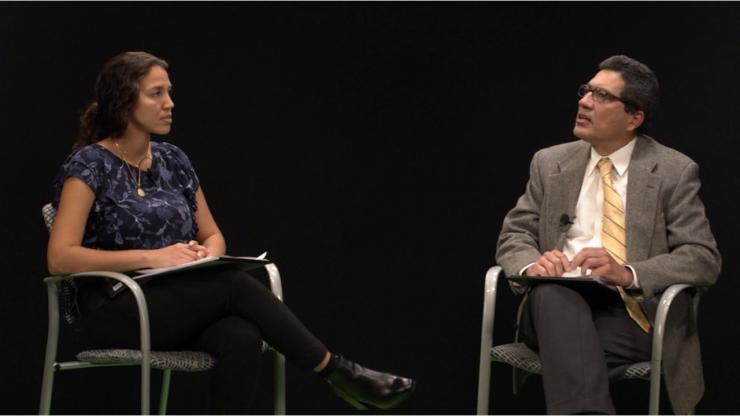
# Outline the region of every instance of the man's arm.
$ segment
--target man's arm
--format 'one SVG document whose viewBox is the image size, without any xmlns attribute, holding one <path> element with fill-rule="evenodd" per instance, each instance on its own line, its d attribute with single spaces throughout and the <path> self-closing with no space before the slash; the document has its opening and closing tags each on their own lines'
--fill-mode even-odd
<svg viewBox="0 0 740 416">
<path fill-rule="evenodd" d="M 518 275 L 522 268 L 536 261 L 541 255 L 539 245 L 539 224 L 541 212 L 541 206 L 544 194 L 540 173 L 539 152 L 534 155 L 530 167 L 530 176 L 526 188 L 525 194 L 520 197 L 515 207 L 505 217 L 497 244 L 496 260 L 498 264 L 502 266 L 506 274 L 511 276 Z"/>
<path fill-rule="evenodd" d="M 635 262 L 628 262 L 635 270 L 640 277 L 640 285 L 646 298 L 650 298 L 672 284 L 683 283 L 701 286 L 709 286 L 715 283 L 721 268 L 721 258 L 706 215 L 704 206 L 699 197 L 700 182 L 697 163 L 690 162 L 682 172 L 674 189 L 664 206 L 665 231 L 655 229 L 655 233 L 664 232 L 666 237 L 667 253 L 660 254 L 643 261 Z"/>
</svg>

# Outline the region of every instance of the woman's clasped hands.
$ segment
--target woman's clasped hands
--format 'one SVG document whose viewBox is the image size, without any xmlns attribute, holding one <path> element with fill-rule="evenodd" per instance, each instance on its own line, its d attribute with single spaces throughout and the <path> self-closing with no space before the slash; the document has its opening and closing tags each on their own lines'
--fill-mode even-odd
<svg viewBox="0 0 740 416">
<path fill-rule="evenodd" d="M 207 247 L 198 243 L 197 241 L 192 240 L 187 243 L 177 243 L 158 249 L 152 251 L 151 267 L 155 268 L 175 266 L 204 258 L 210 255 Z"/>
</svg>

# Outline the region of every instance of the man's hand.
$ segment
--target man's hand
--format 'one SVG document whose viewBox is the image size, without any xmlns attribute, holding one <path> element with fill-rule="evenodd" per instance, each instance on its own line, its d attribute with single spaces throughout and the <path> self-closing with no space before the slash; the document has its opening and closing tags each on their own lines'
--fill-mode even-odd
<svg viewBox="0 0 740 416">
<path fill-rule="evenodd" d="M 562 276 L 564 272 L 572 270 L 572 264 L 564 254 L 558 250 L 546 251 L 533 265 L 532 265 L 525 270 L 525 274 L 528 276 L 549 276 L 553 277 L 558 276 Z"/>
<path fill-rule="evenodd" d="M 570 264 L 573 269 L 580 266 L 582 276 L 589 275 L 588 271 L 590 270 L 590 275 L 602 277 L 602 282 L 611 285 L 627 287 L 631 285 L 633 280 L 632 271 L 628 268 L 618 264 L 605 248 L 583 248 L 573 259 Z"/>
</svg>

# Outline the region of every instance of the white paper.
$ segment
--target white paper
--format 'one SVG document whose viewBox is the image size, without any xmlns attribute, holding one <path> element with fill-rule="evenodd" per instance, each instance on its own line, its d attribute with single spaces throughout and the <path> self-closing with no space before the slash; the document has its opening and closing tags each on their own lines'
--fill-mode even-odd
<svg viewBox="0 0 740 416">
<path fill-rule="evenodd" d="M 218 259 L 220 257 L 214 256 L 208 256 L 208 257 L 174 266 L 158 268 L 148 268 L 144 269 L 136 270 L 136 273 L 141 274 L 162 273 L 160 272 L 172 271 L 187 268 L 196 265 L 210 262 Z"/>
<path fill-rule="evenodd" d="M 265 259 L 267 252 L 263 252 L 260 256 L 256 257 L 249 257 L 245 256 L 241 257 L 230 256 L 226 255 L 222 256 L 210 256 L 200 259 L 174 266 L 158 268 L 150 268 L 137 270 L 136 273 L 141 274 L 149 274 L 167 272 L 182 269 L 188 268 L 192 266 L 210 262 L 220 259 L 227 259 L 231 258 L 238 259 Z"/>
</svg>

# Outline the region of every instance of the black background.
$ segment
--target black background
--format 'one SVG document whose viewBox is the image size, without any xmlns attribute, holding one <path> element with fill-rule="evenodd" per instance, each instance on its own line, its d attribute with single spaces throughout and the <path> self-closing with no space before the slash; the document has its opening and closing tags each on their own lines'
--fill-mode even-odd
<svg viewBox="0 0 740 416">
<path fill-rule="evenodd" d="M 701 413 L 736 413 L 740 407 L 733 380 L 738 369 L 737 308 L 737 208 L 738 68 L 740 64 L 740 9 L 733 3 L 607 3 L 0 3 L 0 131 L 2 218 L 5 224 L 2 246 L 1 410 L 8 413 L 37 412 L 46 325 L 44 277 L 46 235 L 39 208 L 51 199 L 51 182 L 76 133 L 79 113 L 89 100 L 97 71 L 108 57 L 125 50 L 147 50 L 169 61 L 176 105 L 174 127 L 167 140 L 185 149 L 196 167 L 213 212 L 226 237 L 231 255 L 253 255 L 267 249 L 283 274 L 286 302 L 329 347 L 369 366 L 415 377 L 420 384 L 414 397 L 395 411 L 399 413 L 473 413 L 475 409 L 483 275 L 494 262 L 495 242 L 503 217 L 524 190 L 530 157 L 538 148 L 569 140 L 576 109 L 576 87 L 592 77 L 600 60 L 620 52 L 647 63 L 658 75 L 664 93 L 653 136 L 692 157 L 702 166 L 702 196 L 725 263 L 719 283 L 703 297 L 700 319 L 707 391 L 697 410 Z M 138 411 L 138 372 L 134 369 L 98 369 L 58 374 L 53 411 L 60 413 L 130 413 Z M 288 367 L 288 411 L 292 413 L 349 413 L 353 411 L 313 375 Z M 509 368 L 494 365 L 493 413 L 543 413 L 541 382 L 533 377 L 519 398 L 511 394 Z M 174 375 L 171 412 L 205 413 L 206 374 Z M 614 390 L 618 412 L 647 412 L 647 382 L 622 382 Z M 511 341 L 516 298 L 501 285 L 495 343 Z M 255 406 L 255 412 L 271 412 L 268 374 Z"/>
</svg>

